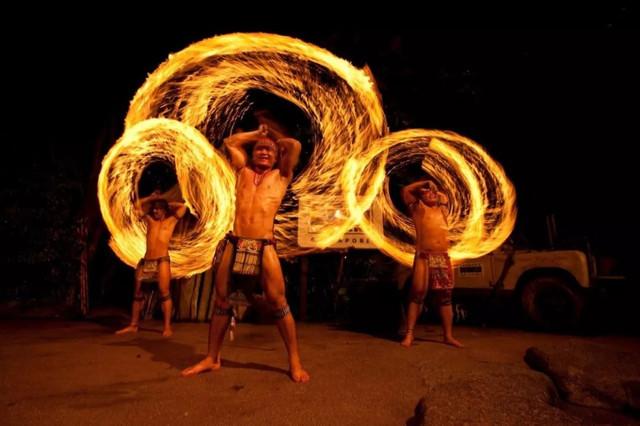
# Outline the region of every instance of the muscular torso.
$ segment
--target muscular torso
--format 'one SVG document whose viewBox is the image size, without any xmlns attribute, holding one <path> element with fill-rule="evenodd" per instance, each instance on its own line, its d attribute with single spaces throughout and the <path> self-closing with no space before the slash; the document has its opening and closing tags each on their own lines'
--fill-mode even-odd
<svg viewBox="0 0 640 426">
<path fill-rule="evenodd" d="M 421 202 L 416 202 L 412 210 L 412 214 L 416 229 L 416 249 L 419 251 L 436 251 L 445 252 L 449 249 L 448 236 L 448 228 L 444 211 L 442 207 L 438 206 L 430 207 Z"/>
<path fill-rule="evenodd" d="M 259 239 L 272 239 L 275 216 L 279 208 L 286 191 L 289 181 L 282 177 L 278 169 L 268 171 L 256 185 L 256 179 L 260 179 L 253 170 L 248 167 L 244 167 L 239 170 L 236 191 L 236 212 L 233 233 L 238 236 Z"/>
<path fill-rule="evenodd" d="M 169 255 L 168 254 L 168 246 L 175 227 L 178 221 L 176 217 L 172 216 L 167 217 L 161 220 L 155 220 L 149 216 L 145 216 L 145 220 L 147 224 L 147 248 L 145 258 L 149 259 L 153 259 Z"/>
</svg>

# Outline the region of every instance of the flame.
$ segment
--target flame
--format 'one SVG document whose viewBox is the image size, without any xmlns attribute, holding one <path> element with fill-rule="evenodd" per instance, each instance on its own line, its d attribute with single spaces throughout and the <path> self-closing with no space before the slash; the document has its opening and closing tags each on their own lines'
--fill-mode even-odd
<svg viewBox="0 0 640 426">
<path fill-rule="evenodd" d="M 405 265 L 412 265 L 414 251 L 415 229 L 411 219 L 394 207 L 384 173 L 378 170 L 373 180 L 365 181 L 362 173 L 374 158 L 388 152 L 386 167 L 389 171 L 415 159 L 421 160 L 422 169 L 438 182 L 440 188 L 450 199 L 447 217 L 451 247 L 449 252 L 453 260 L 479 257 L 499 247 L 512 231 L 516 221 L 515 190 L 501 166 L 494 160 L 474 141 L 454 133 L 435 130 L 411 129 L 393 133 L 371 143 L 369 149 L 357 158 L 350 158 L 343 172 L 341 180 L 349 213 L 357 218 L 360 226 L 378 248 Z M 375 228 L 366 214 L 370 208 L 370 202 L 376 202 L 382 211 L 386 232 L 382 233 Z M 358 198 L 357 193 L 378 194 L 374 201 L 370 197 Z M 392 237 L 399 234 L 408 238 Z"/>
<path fill-rule="evenodd" d="M 323 49 L 294 38 L 271 34 L 251 33 L 218 36 L 197 42 L 172 55 L 150 75 L 132 100 L 125 122 L 127 130 L 104 161 L 99 187 L 101 208 L 113 237 L 111 245 L 118 256 L 133 265 L 144 249 L 143 230 L 139 222 L 132 219 L 131 200 L 136 188 L 132 185 L 151 157 L 166 155 L 178 164 L 182 156 L 195 155 L 182 142 L 196 145 L 208 140 L 216 147 L 231 132 L 251 106 L 248 91 L 255 89 L 275 95 L 294 104 L 309 118 L 313 130 L 312 143 L 314 148 L 309 163 L 295 178 L 276 218 L 275 234 L 281 256 L 294 256 L 329 247 L 358 224 L 381 250 L 405 264 L 411 264 L 415 234 L 411 220 L 392 205 L 385 171 L 424 157 L 423 169 L 438 181 L 451 200 L 449 214 L 453 258 L 477 257 L 497 247 L 511 233 L 515 220 L 515 192 L 500 166 L 474 142 L 461 136 L 441 131 L 416 129 L 389 134 L 378 91 L 369 68 L 359 69 Z M 177 173 L 181 188 L 199 217 L 199 233 L 175 237 L 172 244 L 175 260 L 174 275 L 195 273 L 205 269 L 205 261 L 233 220 L 233 181 L 228 165 L 219 154 L 203 152 L 187 159 L 188 166 Z M 311 210 L 337 212 L 319 228 L 314 249 L 303 249 L 297 245 L 298 199 L 309 200 Z M 382 210 L 386 227 L 404 234 L 404 238 L 392 237 L 375 229 L 370 220 L 373 202 Z M 112 172 L 104 171 L 117 163 L 129 177 L 120 179 Z M 186 170 L 200 174 L 202 180 L 192 181 Z M 157 116 L 175 121 L 154 121 Z"/>
<path fill-rule="evenodd" d="M 104 157 L 98 181 L 98 195 L 102 216 L 111 234 L 110 245 L 118 257 L 130 266 L 135 266 L 146 250 L 146 226 L 137 215 L 134 202 L 137 198 L 137 186 L 143 170 L 148 164 L 161 159 L 174 165 L 181 193 L 191 213 L 198 218 L 194 227 L 186 232 L 174 235 L 170 247 L 172 275 L 177 277 L 186 276 L 209 269 L 217 243 L 232 226 L 235 206 L 235 176 L 227 161 L 213 149 L 206 138 L 194 128 L 178 121 L 166 119 L 149 119 L 130 127 Z"/>
<path fill-rule="evenodd" d="M 277 218 L 275 232 L 281 256 L 296 256 L 305 251 L 297 245 L 297 207 L 295 200 L 302 196 L 311 195 L 311 208 L 322 208 L 329 204 L 337 210 L 345 210 L 339 179 L 346 160 L 358 154 L 368 142 L 386 133 L 386 121 L 375 84 L 368 71 L 359 69 L 323 49 L 294 38 L 270 34 L 253 33 L 223 35 L 198 42 L 171 56 L 151 74 L 132 100 L 126 120 L 126 127 L 145 119 L 158 116 L 179 120 L 201 131 L 209 140 L 218 145 L 228 135 L 250 106 L 247 90 L 256 89 L 276 95 L 294 104 L 308 116 L 315 130 L 313 154 L 308 167 L 297 176 L 291 187 L 293 198 L 285 200 Z M 317 243 L 319 248 L 327 248 L 357 223 L 355 218 L 346 216 L 325 224 Z M 381 163 L 376 165 L 381 171 L 385 165 Z"/>
</svg>

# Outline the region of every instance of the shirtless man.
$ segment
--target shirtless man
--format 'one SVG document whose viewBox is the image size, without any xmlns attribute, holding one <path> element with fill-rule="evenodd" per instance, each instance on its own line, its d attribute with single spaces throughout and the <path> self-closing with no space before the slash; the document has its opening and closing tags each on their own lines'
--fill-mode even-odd
<svg viewBox="0 0 640 426">
<path fill-rule="evenodd" d="M 254 131 L 233 134 L 225 139 L 224 143 L 237 174 L 235 219 L 232 233 L 227 236 L 224 250 L 215 278 L 216 292 L 210 330 L 208 354 L 201 362 L 184 370 L 181 374 L 188 376 L 210 370 L 218 370 L 221 366 L 220 351 L 232 312 L 229 300 L 229 281 L 231 275 L 260 276 L 262 286 L 288 353 L 290 378 L 295 382 L 308 382 L 309 374 L 303 369 L 299 356 L 295 324 L 285 297 L 285 283 L 279 260 L 275 249 L 273 229 L 275 216 L 293 176 L 293 170 L 299 158 L 301 146 L 297 140 L 283 137 L 263 123 Z M 246 149 L 250 144 L 254 144 L 249 161 Z"/>
<path fill-rule="evenodd" d="M 451 303 L 451 295 L 453 287 L 453 275 L 451 263 L 448 254 L 449 245 L 448 238 L 448 227 L 446 221 L 446 212 L 443 206 L 448 205 L 448 199 L 431 180 L 424 180 L 405 186 L 402 191 L 402 197 L 404 202 L 410 209 L 416 230 L 416 250 L 413 269 L 413 279 L 408 310 L 406 336 L 400 344 L 405 347 L 410 347 L 414 339 L 414 328 L 428 290 L 434 292 L 435 300 L 439 307 L 444 335 L 444 343 L 457 347 L 463 346 L 460 342 L 453 338 L 452 331 L 453 313 Z"/>
<path fill-rule="evenodd" d="M 172 335 L 170 320 L 172 309 L 172 302 L 169 289 L 171 276 L 168 248 L 170 240 L 177 222 L 185 215 L 187 208 L 185 204 L 177 202 L 168 202 L 160 196 L 159 192 L 155 192 L 150 196 L 139 200 L 136 204 L 137 212 L 147 225 L 147 239 L 146 244 L 147 248 L 144 258 L 140 260 L 135 272 L 135 281 L 134 300 L 132 306 L 132 316 L 130 325 L 116 332 L 116 334 L 121 334 L 138 331 L 140 312 L 144 298 L 141 289 L 142 282 L 151 281 L 157 281 L 161 297 L 164 325 L 162 335 L 167 337 Z"/>
</svg>

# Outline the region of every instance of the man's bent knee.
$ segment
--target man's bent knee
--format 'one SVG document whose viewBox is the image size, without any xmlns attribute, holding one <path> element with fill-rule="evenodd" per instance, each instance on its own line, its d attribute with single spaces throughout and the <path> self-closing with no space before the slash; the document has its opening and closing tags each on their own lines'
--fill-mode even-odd
<svg viewBox="0 0 640 426">
<path fill-rule="evenodd" d="M 266 291 L 265 294 L 267 302 L 273 306 L 283 306 L 283 305 L 287 304 L 286 298 L 284 292 L 276 291 Z"/>
<path fill-rule="evenodd" d="M 440 307 L 444 307 L 452 305 L 452 291 L 449 289 L 445 290 L 442 290 L 434 291 L 434 296 L 436 305 Z"/>
<path fill-rule="evenodd" d="M 272 297 L 268 297 L 268 301 L 271 307 L 274 319 L 279 320 L 285 317 L 290 313 L 290 309 L 285 296 L 282 294 L 278 294 L 276 295 L 272 295 Z"/>
<path fill-rule="evenodd" d="M 273 315 L 275 320 L 280 320 L 286 317 L 290 312 L 290 308 L 288 304 L 283 305 L 285 306 L 281 306 L 275 309 L 274 308 Z"/>
</svg>

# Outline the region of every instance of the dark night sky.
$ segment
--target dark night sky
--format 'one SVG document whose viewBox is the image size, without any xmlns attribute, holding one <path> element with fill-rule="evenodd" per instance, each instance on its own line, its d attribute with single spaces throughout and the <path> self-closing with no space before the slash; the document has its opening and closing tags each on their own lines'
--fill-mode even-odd
<svg viewBox="0 0 640 426">
<path fill-rule="evenodd" d="M 128 103 L 147 75 L 170 54 L 208 36 L 238 31 L 262 31 L 292 35 L 325 48 L 359 66 L 369 64 L 378 80 L 391 130 L 418 127 L 454 130 L 479 142 L 502 164 L 518 189 L 519 229 L 533 243 L 544 243 L 544 214 L 556 212 L 560 234 L 568 239 L 588 235 L 601 252 L 630 258 L 632 236 L 636 235 L 632 202 L 637 191 L 631 191 L 635 160 L 630 146 L 636 144 L 640 69 L 637 63 L 638 33 L 632 29 L 636 15 L 625 8 L 607 7 L 600 16 L 595 12 L 579 25 L 565 25 L 576 29 L 534 29 L 530 24 L 523 29 L 481 30 L 443 30 L 416 20 L 402 28 L 392 15 L 393 25 L 337 24 L 332 27 L 253 17 L 237 21 L 176 19 L 169 13 L 153 23 L 124 18 L 103 23 L 88 21 L 43 26 L 36 66 L 15 67 L 12 71 L 37 83 L 38 95 L 46 99 L 31 116 L 44 136 L 35 137 L 40 155 L 54 155 L 59 161 L 80 164 L 80 175 L 87 173 L 96 137 L 107 132 L 118 138 Z M 9 165 L 25 173 L 46 173 L 46 162 L 27 164 L 36 156 L 25 143 L 15 147 L 24 160 Z M 17 103 L 18 108 L 30 108 L 23 101 Z M 562 19 L 552 26 L 563 27 Z"/>
</svg>

